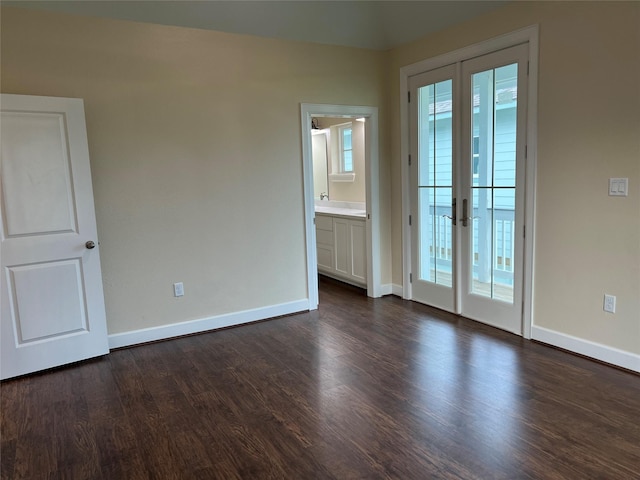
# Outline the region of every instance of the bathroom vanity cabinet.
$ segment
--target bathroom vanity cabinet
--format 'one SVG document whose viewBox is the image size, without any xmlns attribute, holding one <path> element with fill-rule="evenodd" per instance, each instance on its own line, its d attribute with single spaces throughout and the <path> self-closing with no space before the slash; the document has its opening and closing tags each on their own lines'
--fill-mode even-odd
<svg viewBox="0 0 640 480">
<path fill-rule="evenodd" d="M 366 261 L 366 230 L 365 219 L 356 216 L 342 215 L 330 215 L 316 213 L 316 227 L 317 261 L 319 273 L 362 287 L 366 287 L 367 266 Z"/>
</svg>

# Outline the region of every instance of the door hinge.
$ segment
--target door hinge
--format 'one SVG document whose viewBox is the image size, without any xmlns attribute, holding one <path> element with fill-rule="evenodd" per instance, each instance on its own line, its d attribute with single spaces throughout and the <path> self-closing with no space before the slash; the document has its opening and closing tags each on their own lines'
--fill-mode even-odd
<svg viewBox="0 0 640 480">
<path fill-rule="evenodd" d="M 525 145 L 525 159 L 529 158 L 528 157 L 528 145 Z"/>
<path fill-rule="evenodd" d="M 316 219 L 314 216 L 313 221 L 314 226 L 316 223 Z"/>
<path fill-rule="evenodd" d="M 407 93 L 408 95 L 407 97 L 408 99 L 409 104 L 411 101 L 411 92 L 409 91 Z"/>
<path fill-rule="evenodd" d="M 409 215 L 409 226 L 413 225 L 412 224 L 412 217 L 413 216 Z"/>
<path fill-rule="evenodd" d="M 523 238 L 526 238 L 526 227 L 527 226 L 523 225 Z"/>
<path fill-rule="evenodd" d="M 410 283 L 412 283 L 412 273 L 410 273 L 409 276 Z"/>
<path fill-rule="evenodd" d="M 408 157 L 408 163 L 410 167 L 412 163 L 412 161 L 411 154 L 409 154 Z"/>
<path fill-rule="evenodd" d="M 523 299 L 521 306 L 522 307 L 521 310 L 521 316 L 524 316 L 525 304 Z"/>
<path fill-rule="evenodd" d="M 530 61 L 528 61 L 527 64 L 527 75 L 529 75 L 530 69 Z"/>
</svg>

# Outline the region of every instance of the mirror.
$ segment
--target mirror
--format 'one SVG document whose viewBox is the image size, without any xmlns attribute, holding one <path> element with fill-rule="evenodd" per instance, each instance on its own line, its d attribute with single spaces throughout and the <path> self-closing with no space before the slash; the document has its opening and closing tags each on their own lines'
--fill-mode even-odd
<svg viewBox="0 0 640 480">
<path fill-rule="evenodd" d="M 314 199 L 317 200 L 329 199 L 328 164 L 328 130 L 314 130 L 312 132 L 312 147 L 313 167 L 314 189 Z"/>
</svg>

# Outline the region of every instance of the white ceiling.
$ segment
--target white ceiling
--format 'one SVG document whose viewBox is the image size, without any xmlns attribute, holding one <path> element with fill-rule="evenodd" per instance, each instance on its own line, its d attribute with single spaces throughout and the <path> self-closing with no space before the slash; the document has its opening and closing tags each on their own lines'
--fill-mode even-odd
<svg viewBox="0 0 640 480">
<path fill-rule="evenodd" d="M 427 34 L 467 20 L 495 9 L 505 4 L 506 0 L 490 1 L 482 0 L 406 1 L 402 0 L 390 1 L 346 0 L 333 1 L 303 0 L 276 1 L 270 0 L 197 1 L 185 0 L 128 0 L 36 1 L 22 0 L 8 1 L 2 0 L 3 5 L 7 5 L 86 15 L 214 30 L 260 36 L 381 50 L 385 50 L 417 39 Z"/>
</svg>

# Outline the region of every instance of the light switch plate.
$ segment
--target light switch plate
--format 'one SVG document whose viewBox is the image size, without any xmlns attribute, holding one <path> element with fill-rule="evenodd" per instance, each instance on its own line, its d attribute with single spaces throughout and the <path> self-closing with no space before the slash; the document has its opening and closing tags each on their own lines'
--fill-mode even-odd
<svg viewBox="0 0 640 480">
<path fill-rule="evenodd" d="M 609 196 L 628 196 L 628 178 L 609 178 Z"/>
</svg>

